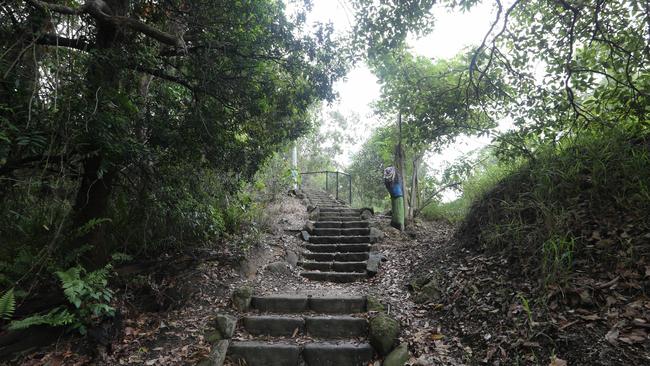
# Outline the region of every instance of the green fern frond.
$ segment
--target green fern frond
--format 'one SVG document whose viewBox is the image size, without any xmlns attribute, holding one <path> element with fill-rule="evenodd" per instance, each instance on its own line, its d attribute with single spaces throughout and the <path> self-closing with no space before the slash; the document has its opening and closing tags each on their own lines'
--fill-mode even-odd
<svg viewBox="0 0 650 366">
<path fill-rule="evenodd" d="M 25 329 L 37 325 L 46 325 L 54 327 L 63 326 L 78 323 L 78 321 L 74 314 L 71 313 L 66 309 L 62 307 L 58 307 L 43 315 L 35 315 L 16 321 L 12 321 L 9 325 L 9 330 L 16 330 Z"/>
<path fill-rule="evenodd" d="M 0 319 L 9 320 L 13 315 L 15 310 L 15 306 L 16 302 L 15 301 L 14 290 L 13 288 L 5 292 L 0 299 Z"/>
</svg>

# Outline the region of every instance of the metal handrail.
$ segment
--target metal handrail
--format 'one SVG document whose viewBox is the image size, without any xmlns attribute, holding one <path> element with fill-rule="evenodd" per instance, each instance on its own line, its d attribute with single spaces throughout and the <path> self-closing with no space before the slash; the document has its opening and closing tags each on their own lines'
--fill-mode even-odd
<svg viewBox="0 0 650 366">
<path fill-rule="evenodd" d="M 342 175 L 348 178 L 348 202 L 351 206 L 352 202 L 352 188 L 351 175 L 347 173 L 338 171 L 332 171 L 326 170 L 324 171 L 319 171 L 301 172 L 300 175 L 325 174 L 325 191 L 329 191 L 329 173 L 336 174 L 336 199 L 339 199 L 339 175 Z M 301 185 L 302 187 L 302 182 Z"/>
</svg>

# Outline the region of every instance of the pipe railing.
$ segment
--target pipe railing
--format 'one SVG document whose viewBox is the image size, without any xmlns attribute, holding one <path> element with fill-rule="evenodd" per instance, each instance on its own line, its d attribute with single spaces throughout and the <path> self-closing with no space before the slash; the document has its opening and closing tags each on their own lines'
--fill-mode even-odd
<svg viewBox="0 0 650 366">
<path fill-rule="evenodd" d="M 325 191 L 334 195 L 338 201 L 340 198 L 340 194 L 341 188 L 345 189 L 346 188 L 348 195 L 347 200 L 348 204 L 352 205 L 352 188 L 351 175 L 347 173 L 338 171 L 327 171 L 300 172 L 301 180 L 300 184 L 302 189 L 305 185 L 314 187 L 312 188 L 318 188 L 322 189 L 324 184 Z M 347 184 L 343 184 L 343 187 L 341 187 L 342 183 L 347 181 Z M 324 175 L 324 183 L 322 178 Z M 332 179 L 329 179 L 331 175 Z"/>
</svg>

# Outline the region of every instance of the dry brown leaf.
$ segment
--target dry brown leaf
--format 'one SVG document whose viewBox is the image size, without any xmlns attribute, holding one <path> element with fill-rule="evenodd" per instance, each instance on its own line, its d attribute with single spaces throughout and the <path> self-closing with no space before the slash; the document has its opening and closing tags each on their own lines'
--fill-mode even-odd
<svg viewBox="0 0 650 366">
<path fill-rule="evenodd" d="M 641 329 L 632 329 L 632 330 L 619 335 L 618 340 L 623 342 L 629 344 L 641 343 L 647 340 L 648 336 L 645 330 Z"/>
<path fill-rule="evenodd" d="M 434 333 L 432 334 L 431 335 L 431 339 L 435 340 L 433 341 L 442 340 L 445 336 L 443 335 L 438 333 Z"/>
<path fill-rule="evenodd" d="M 601 318 L 596 314 L 591 314 L 589 315 L 579 315 L 581 316 L 578 316 L 584 320 L 593 321 L 598 320 Z"/>
<path fill-rule="evenodd" d="M 605 335 L 605 339 L 611 344 L 614 345 L 618 345 L 618 344 L 617 340 L 619 336 L 619 332 L 618 329 L 612 329 Z"/>
<path fill-rule="evenodd" d="M 558 356 L 553 356 L 549 365 L 550 366 L 568 366 L 567 361 L 564 360 L 557 357 Z"/>
</svg>

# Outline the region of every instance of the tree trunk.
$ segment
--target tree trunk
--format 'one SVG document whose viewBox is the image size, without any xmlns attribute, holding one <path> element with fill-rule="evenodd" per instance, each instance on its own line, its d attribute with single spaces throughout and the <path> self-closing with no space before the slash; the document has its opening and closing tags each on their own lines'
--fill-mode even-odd
<svg viewBox="0 0 650 366">
<path fill-rule="evenodd" d="M 108 123 L 115 114 L 115 110 L 110 107 L 112 98 L 118 94 L 120 89 L 120 70 L 110 57 L 121 52 L 119 47 L 125 40 L 125 34 L 113 24 L 97 21 L 96 52 L 91 61 L 86 78 L 88 88 L 86 92 L 87 105 L 96 107 L 86 116 L 87 130 L 85 155 L 87 156 L 82 162 L 83 171 L 74 208 L 74 228 L 84 228 L 74 242 L 76 249 L 90 244 L 91 248 L 81 260 L 88 269 L 95 269 L 104 265 L 109 260 L 110 250 L 105 233 L 105 225 L 101 220 L 106 218 L 111 195 L 113 181 L 117 175 L 114 167 L 107 159 L 107 144 L 105 140 L 112 131 Z M 105 10 L 114 15 L 126 16 L 128 12 L 128 0 L 105 0 Z"/>
<path fill-rule="evenodd" d="M 404 160 L 405 160 L 402 142 L 402 120 L 401 111 L 398 114 L 398 143 L 396 147 L 395 156 L 395 164 L 401 178 L 402 189 L 403 193 L 404 211 L 405 213 L 408 212 L 408 201 L 409 193 L 407 188 L 406 179 Z"/>
<path fill-rule="evenodd" d="M 103 228 L 106 226 L 101 222 L 105 217 L 109 202 L 114 173 L 110 172 L 102 174 L 100 169 L 103 160 L 101 156 L 93 156 L 83 161 L 83 173 L 75 204 L 75 215 L 73 223 L 74 227 L 83 229 L 75 241 L 75 247 L 79 248 L 85 245 L 91 245 L 92 249 L 84 258 L 84 264 L 90 269 L 95 269 L 104 265 L 108 260 L 110 253 Z"/>
<path fill-rule="evenodd" d="M 414 211 L 417 210 L 418 200 L 418 172 L 420 164 L 421 158 L 421 154 L 417 154 L 413 156 L 412 167 L 412 171 L 410 195 L 410 200 L 408 212 L 407 217 L 410 220 L 412 220 L 414 216 Z"/>
</svg>

